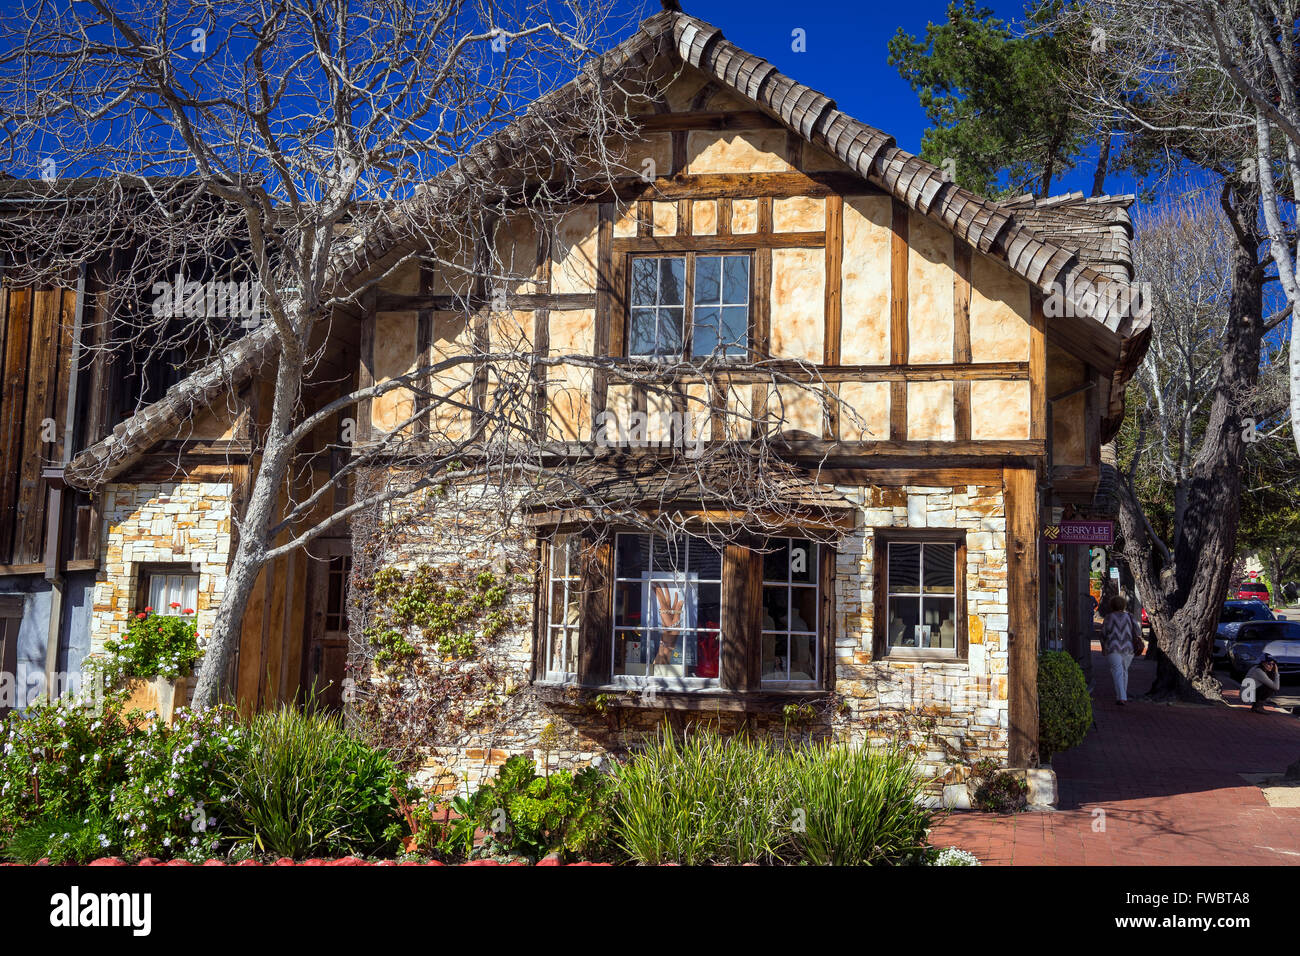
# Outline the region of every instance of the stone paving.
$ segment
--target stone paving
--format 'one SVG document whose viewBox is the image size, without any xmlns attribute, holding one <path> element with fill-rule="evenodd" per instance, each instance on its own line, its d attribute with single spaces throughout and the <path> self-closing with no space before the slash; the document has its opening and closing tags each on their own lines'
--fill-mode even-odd
<svg viewBox="0 0 1300 956">
<path fill-rule="evenodd" d="M 1232 706 L 1161 705 L 1132 699 L 1124 708 L 1115 704 L 1110 677 L 1097 644 L 1093 644 L 1095 726 L 1082 745 L 1053 759 L 1062 792 L 1058 811 L 1011 814 L 953 813 L 934 830 L 931 841 L 938 846 L 954 845 L 973 852 L 986 864 L 1043 865 L 1300 865 L 1300 808 L 1270 807 L 1261 790 L 1242 779 L 1241 773 L 1279 772 L 1300 757 L 1300 719 L 1276 708 L 1257 715 L 1240 703 L 1236 687 L 1225 682 L 1225 697 Z M 1155 663 L 1144 659 L 1134 662 L 1130 675 L 1130 696 L 1140 695 L 1151 684 Z"/>
</svg>

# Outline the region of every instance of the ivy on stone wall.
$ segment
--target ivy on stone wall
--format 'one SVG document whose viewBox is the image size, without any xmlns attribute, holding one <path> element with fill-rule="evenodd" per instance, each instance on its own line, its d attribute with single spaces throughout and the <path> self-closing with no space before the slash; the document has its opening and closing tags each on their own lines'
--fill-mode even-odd
<svg viewBox="0 0 1300 956">
<path fill-rule="evenodd" d="M 473 656 L 476 641 L 492 641 L 512 622 L 511 612 L 506 607 L 507 587 L 490 569 L 467 575 L 460 567 L 444 568 L 421 564 L 409 572 L 391 565 L 378 569 L 365 584 L 374 598 L 371 622 L 362 633 L 376 649 L 374 661 L 380 665 L 413 658 L 420 650 L 411 638 L 416 635 L 431 650 L 443 658 L 461 659 Z"/>
</svg>

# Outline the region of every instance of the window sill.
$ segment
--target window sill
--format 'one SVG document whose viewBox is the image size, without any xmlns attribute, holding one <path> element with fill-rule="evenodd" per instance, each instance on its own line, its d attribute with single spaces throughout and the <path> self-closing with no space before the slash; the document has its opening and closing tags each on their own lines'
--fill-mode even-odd
<svg viewBox="0 0 1300 956">
<path fill-rule="evenodd" d="M 966 664 L 969 658 L 950 654 L 941 654 L 905 648 L 896 648 L 887 652 L 877 659 L 882 662 L 894 661 L 951 663 Z"/>
<path fill-rule="evenodd" d="M 720 711 L 758 713 L 778 713 L 788 704 L 822 700 L 831 696 L 828 690 L 808 690 L 764 689 L 759 691 L 743 692 L 714 688 L 687 691 L 658 689 L 652 694 L 640 688 L 630 689 L 625 685 L 583 687 L 538 681 L 533 685 L 539 699 L 551 705 L 587 709 L 595 706 L 597 698 L 603 698 L 602 709 L 698 711 Z"/>
</svg>

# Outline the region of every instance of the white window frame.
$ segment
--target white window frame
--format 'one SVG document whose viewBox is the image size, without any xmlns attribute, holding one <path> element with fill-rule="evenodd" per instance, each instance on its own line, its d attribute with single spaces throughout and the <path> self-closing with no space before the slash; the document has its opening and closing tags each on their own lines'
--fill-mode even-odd
<svg viewBox="0 0 1300 956">
<path fill-rule="evenodd" d="M 545 682 L 570 683 L 577 679 L 577 658 L 580 640 L 581 613 L 579 609 L 578 621 L 571 623 L 563 619 L 556 624 L 555 585 L 561 584 L 561 616 L 567 613 L 571 597 L 580 590 L 580 569 L 573 551 L 576 539 L 572 535 L 558 534 L 548 541 L 547 603 L 545 624 L 546 630 L 542 673 Z M 563 641 L 567 636 L 572 631 L 572 659 L 564 662 L 573 669 L 555 670 L 551 669 L 553 645 L 558 634 Z M 557 576 L 557 552 L 563 559 L 561 573 Z"/>
<path fill-rule="evenodd" d="M 787 625 L 784 629 L 772 629 L 760 627 L 760 641 L 764 642 L 768 635 L 785 636 L 787 643 L 786 678 L 770 678 L 760 676 L 761 686 L 785 689 L 818 689 L 821 684 L 821 601 L 820 597 L 821 581 L 821 545 L 813 539 L 779 536 L 767 538 L 760 553 L 760 561 L 774 543 L 785 542 L 789 549 L 795 541 L 807 541 L 810 550 L 809 559 L 811 563 L 813 578 L 812 583 L 794 582 L 789 559 L 786 563 L 785 581 L 769 580 L 764 573 L 761 589 L 784 587 L 786 591 Z M 813 641 L 814 672 L 811 680 L 789 678 L 790 666 L 789 642 L 792 637 L 806 638 L 811 637 Z M 814 592 L 814 619 L 811 632 L 789 630 L 789 609 L 793 605 L 793 590 L 806 590 Z"/>
<path fill-rule="evenodd" d="M 742 362 L 747 360 L 751 347 L 754 264 L 753 251 L 705 250 L 679 253 L 649 253 L 632 255 L 628 268 L 629 281 L 627 316 L 629 358 L 651 362 L 695 361 Z M 748 280 L 745 299 L 745 340 L 738 355 L 715 351 L 708 356 L 694 356 L 695 310 L 699 307 L 719 309 L 719 333 L 722 327 L 721 316 L 725 270 L 725 263 L 719 263 L 719 293 L 717 302 L 703 303 L 695 301 L 695 280 L 696 260 L 701 257 L 721 259 L 740 258 L 746 259 Z M 683 302 L 681 306 L 659 304 L 660 286 L 656 275 L 654 304 L 634 304 L 635 262 L 642 261 L 680 260 L 683 264 Z M 659 343 L 660 310 L 681 308 L 681 351 L 674 356 L 654 352 L 640 353 L 632 351 L 632 312 L 637 309 L 654 309 L 656 316 L 654 343 Z M 725 307 L 738 308 L 743 303 L 726 303 Z"/>
<path fill-rule="evenodd" d="M 956 562 L 961 552 L 960 546 L 952 540 L 935 539 L 931 540 L 891 540 L 886 542 L 885 595 L 885 638 L 886 655 L 898 651 L 905 654 L 917 654 L 942 658 L 958 658 L 960 643 L 958 612 L 960 605 L 957 592 L 961 586 L 962 576 Z M 891 601 L 896 598 L 908 600 L 914 599 L 917 603 L 919 621 L 924 622 L 924 601 L 926 597 L 924 580 L 925 562 L 926 547 L 952 548 L 953 582 L 953 591 L 951 595 L 937 594 L 928 595 L 933 599 L 951 598 L 953 605 L 954 643 L 952 648 L 925 645 L 894 644 L 889 630 L 889 613 Z M 896 546 L 908 546 L 919 545 L 917 590 L 915 594 L 904 592 L 895 592 L 890 589 L 894 557 L 892 549 Z"/>
<path fill-rule="evenodd" d="M 703 579 L 691 570 L 689 545 L 683 547 L 684 568 L 656 570 L 653 566 L 654 545 L 657 540 L 663 540 L 662 536 L 638 532 L 618 532 L 616 536 L 613 593 L 616 599 L 619 584 L 638 584 L 642 589 L 643 613 L 648 613 L 654 582 L 679 581 L 696 594 L 694 626 L 679 629 L 694 632 L 697 640 L 701 634 L 713 634 L 719 643 L 719 675 L 711 678 L 694 676 L 614 674 L 620 632 L 638 632 L 647 630 L 645 623 L 635 626 L 618 624 L 617 612 L 612 615 L 610 674 L 611 684 L 630 688 L 676 690 L 701 690 L 719 687 L 722 669 L 721 620 L 716 628 L 701 627 L 698 617 L 699 595 L 700 586 L 715 584 L 722 590 L 722 565 L 717 579 Z M 620 576 L 618 564 L 618 539 L 624 537 L 638 537 L 649 539 L 648 562 L 651 566 L 634 577 Z"/>
</svg>

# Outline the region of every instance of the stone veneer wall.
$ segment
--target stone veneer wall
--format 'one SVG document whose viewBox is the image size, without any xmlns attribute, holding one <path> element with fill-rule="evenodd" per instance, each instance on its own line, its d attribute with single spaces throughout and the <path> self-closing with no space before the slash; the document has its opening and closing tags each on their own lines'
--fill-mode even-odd
<svg viewBox="0 0 1300 956">
<path fill-rule="evenodd" d="M 919 748 L 921 764 L 937 785 L 961 781 L 965 767 L 985 756 L 1005 765 L 1008 741 L 1007 662 L 1007 589 L 1002 485 L 946 487 L 843 487 L 836 489 L 861 506 L 858 529 L 837 540 L 835 649 L 836 697 L 802 733 L 812 738 L 874 744 L 904 734 Z M 652 709 L 611 709 L 602 715 L 590 706 L 567 706 L 541 701 L 529 683 L 536 552 L 533 537 L 511 521 L 488 506 L 455 509 L 455 520 L 407 516 L 402 534 L 386 537 L 379 548 L 357 536 L 353 552 L 375 554 L 375 567 L 388 562 L 408 570 L 421 563 L 510 572 L 511 579 L 529 581 L 512 589 L 511 601 L 522 621 L 469 661 L 441 661 L 426 653 L 423 664 L 439 674 L 475 667 L 489 657 L 498 673 L 496 689 L 460 730 L 420 748 L 417 782 L 438 793 L 478 785 L 512 754 L 526 753 L 542 764 L 541 731 L 553 723 L 557 742 L 548 756 L 551 767 L 577 767 L 602 760 L 605 754 L 622 752 L 665 721 L 713 720 L 725 731 L 746 723 L 750 730 L 777 736 L 790 733 L 781 714 L 743 716 L 723 711 L 686 714 Z M 874 528 L 935 527 L 967 529 L 968 660 L 947 662 L 872 660 Z M 358 692 L 401 677 L 358 660 L 353 648 Z M 353 613 L 353 642 L 365 625 L 364 613 Z"/>
<path fill-rule="evenodd" d="M 104 564 L 95 586 L 91 630 L 91 654 L 101 653 L 106 639 L 123 634 L 138 605 L 137 570 L 141 563 L 182 563 L 198 569 L 197 626 L 201 646 L 211 630 L 224 588 L 231 545 L 231 484 L 227 482 L 168 482 L 108 485 L 104 492 L 103 541 Z"/>
</svg>

